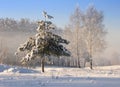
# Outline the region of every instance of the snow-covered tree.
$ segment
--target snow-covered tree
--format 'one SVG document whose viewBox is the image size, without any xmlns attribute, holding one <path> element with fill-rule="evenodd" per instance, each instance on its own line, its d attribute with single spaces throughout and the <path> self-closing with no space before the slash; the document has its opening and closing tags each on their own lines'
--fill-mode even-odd
<svg viewBox="0 0 120 87">
<path fill-rule="evenodd" d="M 46 13 L 48 12 L 43 12 L 43 14 L 45 18 L 44 22 L 43 20 L 42 20 L 38 22 L 37 34 L 34 36 L 32 37 L 28 37 L 30 38 L 23 44 L 18 48 L 18 52 L 21 51 L 26 52 L 26 56 L 22 58 L 21 62 L 24 64 L 38 57 L 42 60 L 41 61 L 42 72 L 44 72 L 44 67 L 45 57 L 47 57 L 51 55 L 56 56 L 70 56 L 70 52 L 63 46 L 63 44 L 67 44 L 70 42 L 57 35 L 53 33 L 52 32 L 53 29 L 54 31 L 55 27 L 52 23 L 51 21 L 47 21 L 47 19 L 51 20 L 49 19 L 54 18 Z"/>
<path fill-rule="evenodd" d="M 69 25 L 66 26 L 65 29 L 67 32 L 65 32 L 66 36 L 64 37 L 71 39 L 69 40 L 73 43 L 70 43 L 69 48 L 70 50 L 71 48 L 72 55 L 75 59 L 77 61 L 77 65 L 80 69 L 81 66 L 80 61 L 82 57 L 83 52 L 85 48 L 86 47 L 82 45 L 84 45 L 83 41 L 84 42 L 82 37 L 83 35 L 82 36 L 83 32 L 82 34 L 83 30 L 82 31 L 83 24 L 83 20 L 82 22 L 83 17 L 83 13 L 80 9 L 79 6 L 77 6 L 74 12 L 70 17 L 70 21 Z M 69 34 L 69 38 L 68 36 Z M 72 35 L 74 36 L 71 36 Z"/>
<path fill-rule="evenodd" d="M 84 39 L 86 44 L 87 50 L 89 57 L 90 63 L 90 67 L 92 70 L 92 66 L 93 56 L 98 52 L 100 52 L 104 50 L 105 48 L 105 36 L 107 32 L 106 31 L 104 28 L 103 20 L 103 16 L 102 12 L 97 10 L 92 4 L 91 6 L 89 6 L 85 13 L 84 18 L 84 29 L 83 27 L 84 31 L 84 34 L 83 34 L 85 38 Z"/>
<path fill-rule="evenodd" d="M 92 70 L 92 62 L 94 55 L 97 55 L 95 54 L 104 50 L 106 45 L 105 38 L 106 33 L 107 33 L 104 27 L 103 20 L 103 14 L 102 12 L 97 10 L 94 6 L 90 6 L 85 12 L 82 12 L 79 7 L 76 8 L 74 12 L 71 16 L 70 19 L 70 21 L 69 26 L 68 24 L 66 28 L 65 26 L 65 37 L 71 41 L 71 42 L 73 42 L 68 45 L 68 49 L 70 49 L 71 53 L 72 51 L 71 57 L 74 57 L 71 59 L 73 59 L 77 60 L 76 64 L 80 67 L 80 65 L 85 65 L 86 62 L 90 62 L 90 67 Z M 78 59 L 75 59 L 76 57 Z"/>
</svg>

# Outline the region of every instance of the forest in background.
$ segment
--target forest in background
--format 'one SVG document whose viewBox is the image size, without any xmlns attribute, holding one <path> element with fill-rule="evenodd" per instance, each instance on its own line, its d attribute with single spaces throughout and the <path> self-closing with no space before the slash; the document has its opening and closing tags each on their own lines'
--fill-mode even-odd
<svg viewBox="0 0 120 87">
<path fill-rule="evenodd" d="M 70 40 L 70 45 L 67 46 L 67 47 L 71 52 L 71 57 L 65 57 L 55 58 L 54 56 L 50 56 L 49 59 L 46 59 L 46 63 L 47 65 L 62 66 L 78 67 L 79 65 L 79 63 L 83 65 L 83 61 L 87 59 L 88 61 L 85 62 L 89 62 L 88 54 L 89 56 L 89 54 L 85 45 L 84 40 L 85 40 L 88 34 L 86 26 L 92 23 L 91 25 L 94 25 L 92 24 L 96 23 L 100 24 L 98 27 L 101 27 L 101 24 L 103 21 L 103 14 L 95 9 L 93 9 L 91 10 L 99 13 L 95 13 L 96 16 L 93 16 L 93 19 L 95 19 L 95 22 L 90 22 L 87 20 L 89 17 L 88 16 L 90 16 L 91 9 L 90 9 L 83 13 L 79 8 L 76 8 L 75 12 L 71 15 L 70 19 L 70 23 L 63 29 L 59 28 L 56 29 L 54 33 L 56 33 L 60 35 L 64 38 L 66 38 L 69 42 Z M 10 18 L 0 18 L 0 62 L 1 64 L 16 65 L 21 65 L 20 60 L 21 60 L 21 56 L 25 54 L 21 54 L 20 56 L 15 56 L 14 54 L 17 49 L 18 45 L 22 43 L 30 36 L 34 35 L 36 31 L 37 27 L 37 21 L 31 21 L 30 19 L 24 18 L 17 20 Z M 114 51 L 110 58 L 107 58 L 103 56 L 100 56 L 104 53 L 101 51 L 100 51 L 93 56 L 93 66 L 97 66 L 112 65 L 116 65 L 120 64 L 120 54 Z M 29 66 L 33 66 L 40 65 L 38 61 L 34 60 L 27 65 Z M 84 22 L 86 25 L 85 27 L 81 26 Z M 102 48 L 103 52 L 105 49 L 106 48 Z M 86 30 L 84 31 L 80 31 L 84 29 Z M 87 24 L 86 20 L 89 22 Z M 81 38 L 81 34 L 83 38 L 85 39 Z M 86 15 L 88 18 L 86 18 L 85 19 Z M 84 36 L 85 34 L 86 36 Z M 96 40 L 95 42 L 97 42 Z"/>
</svg>

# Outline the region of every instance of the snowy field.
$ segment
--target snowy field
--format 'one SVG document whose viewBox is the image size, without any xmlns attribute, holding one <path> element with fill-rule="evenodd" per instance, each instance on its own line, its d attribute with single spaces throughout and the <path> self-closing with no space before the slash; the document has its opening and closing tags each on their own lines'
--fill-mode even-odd
<svg viewBox="0 0 120 87">
<path fill-rule="evenodd" d="M 40 68 L 33 69 L 29 69 L 17 67 L 2 65 L 0 65 L 0 87 L 120 87 L 120 66 L 114 66 L 98 67 L 94 67 L 94 70 L 90 70 L 89 68 L 82 69 L 76 68 L 66 68 L 52 67 L 48 68 L 50 67 L 45 68 L 45 73 L 41 73 L 40 70 Z"/>
</svg>

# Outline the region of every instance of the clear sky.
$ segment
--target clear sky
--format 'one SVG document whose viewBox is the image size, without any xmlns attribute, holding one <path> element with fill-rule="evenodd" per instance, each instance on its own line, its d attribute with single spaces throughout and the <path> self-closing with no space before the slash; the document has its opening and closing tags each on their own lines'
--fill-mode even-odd
<svg viewBox="0 0 120 87">
<path fill-rule="evenodd" d="M 24 18 L 28 18 L 34 20 L 38 20 L 42 18 L 41 12 L 44 10 L 48 12 L 49 14 L 54 16 L 55 19 L 53 20 L 57 26 L 62 27 L 68 23 L 69 17 L 70 15 L 74 10 L 77 4 L 79 4 L 80 8 L 83 10 L 85 10 L 90 4 L 94 4 L 97 9 L 103 11 L 104 13 L 104 23 L 106 26 L 107 31 L 108 29 L 108 42 L 110 43 L 109 45 L 117 48 L 120 48 L 120 39 L 119 41 L 120 33 L 120 0 L 0 0 L 0 18 L 3 17 L 1 18 L 7 17 L 17 19 Z"/>
</svg>

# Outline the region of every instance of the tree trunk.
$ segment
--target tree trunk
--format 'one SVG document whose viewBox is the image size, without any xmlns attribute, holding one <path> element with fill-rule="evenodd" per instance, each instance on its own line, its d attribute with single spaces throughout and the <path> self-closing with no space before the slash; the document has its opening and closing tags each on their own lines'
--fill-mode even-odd
<svg viewBox="0 0 120 87">
<path fill-rule="evenodd" d="M 93 69 L 92 64 L 92 58 L 90 61 L 90 68 Z"/>
<path fill-rule="evenodd" d="M 84 64 L 83 67 L 86 67 L 86 60 L 84 60 Z"/>
<path fill-rule="evenodd" d="M 60 58 L 58 56 L 58 66 L 60 66 Z"/>
<path fill-rule="evenodd" d="M 81 68 L 79 57 L 78 58 L 78 67 Z"/>
<path fill-rule="evenodd" d="M 42 72 L 44 72 L 44 60 L 46 59 L 42 58 L 41 60 L 41 64 Z"/>
</svg>

